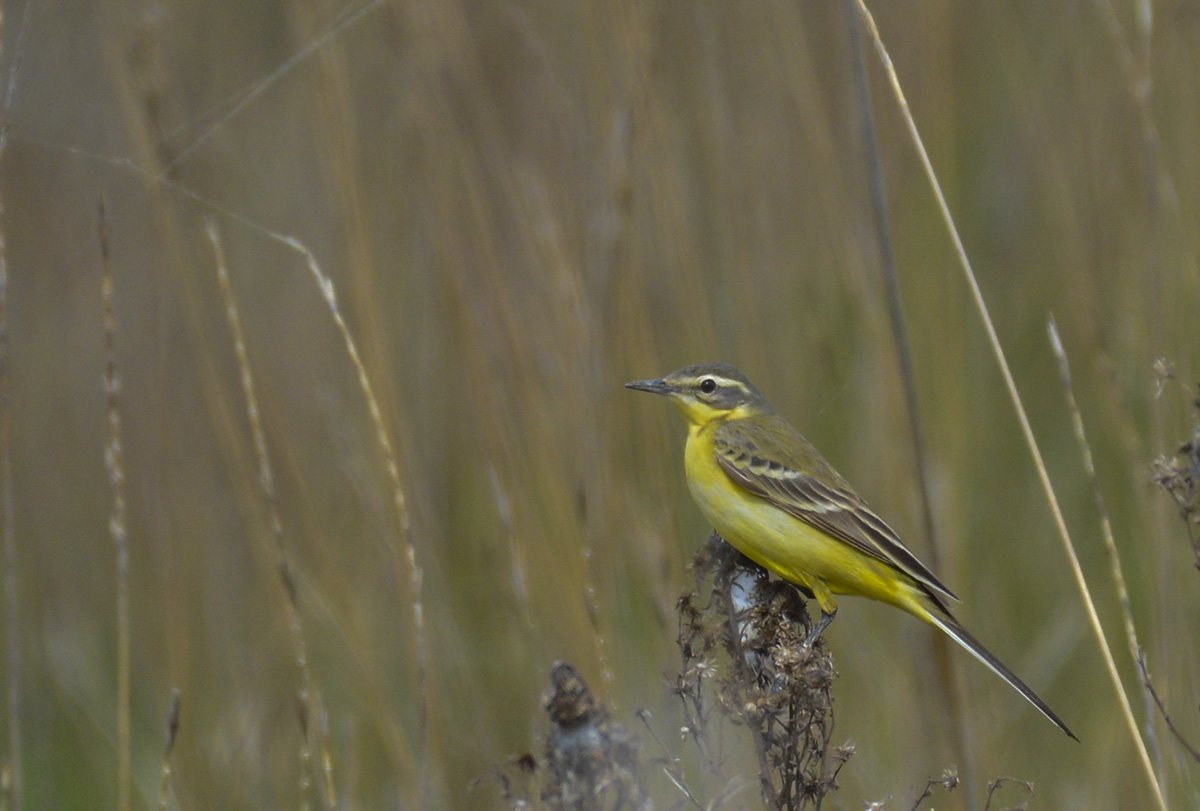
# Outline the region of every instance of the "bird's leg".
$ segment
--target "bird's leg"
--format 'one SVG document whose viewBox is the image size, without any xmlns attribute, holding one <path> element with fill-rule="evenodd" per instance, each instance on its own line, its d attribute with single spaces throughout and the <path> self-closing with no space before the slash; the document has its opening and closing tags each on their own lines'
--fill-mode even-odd
<svg viewBox="0 0 1200 811">
<path fill-rule="evenodd" d="M 831 612 L 827 612 L 822 610 L 820 619 L 807 636 L 804 643 L 804 647 L 810 647 L 819 639 L 826 628 L 833 620 L 838 612 L 836 608 Z"/>
<path fill-rule="evenodd" d="M 804 647 L 811 647 L 821 636 L 824 631 L 833 620 L 837 613 L 838 609 L 836 601 L 824 582 L 814 578 L 810 581 L 809 586 L 813 592 L 821 610 L 821 618 L 811 630 L 804 643 Z"/>
</svg>

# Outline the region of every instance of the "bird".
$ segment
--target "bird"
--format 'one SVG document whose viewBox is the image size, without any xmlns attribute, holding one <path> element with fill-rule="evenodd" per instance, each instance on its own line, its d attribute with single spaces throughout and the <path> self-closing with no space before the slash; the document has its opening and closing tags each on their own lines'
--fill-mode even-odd
<svg viewBox="0 0 1200 811">
<path fill-rule="evenodd" d="M 879 517 L 800 432 L 778 415 L 750 379 L 732 366 L 719 363 L 702 363 L 684 367 L 662 378 L 629 382 L 625 388 L 666 396 L 676 404 L 689 423 L 684 457 L 686 476 L 693 499 L 716 532 L 754 562 L 813 596 L 822 614 L 805 641 L 809 646 L 824 632 L 839 610 L 835 595 L 863 596 L 898 608 L 940 629 L 1007 683 L 1071 738 L 1079 741 L 1062 719 L 1029 687 L 961 625 L 949 607 L 960 599 L 902 543 L 895 531 Z"/>
</svg>

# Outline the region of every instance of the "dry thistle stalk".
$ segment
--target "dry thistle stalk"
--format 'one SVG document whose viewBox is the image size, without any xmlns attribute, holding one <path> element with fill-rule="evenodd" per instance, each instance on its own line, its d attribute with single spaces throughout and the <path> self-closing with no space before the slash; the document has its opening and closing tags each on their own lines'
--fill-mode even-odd
<svg viewBox="0 0 1200 811">
<path fill-rule="evenodd" d="M 910 811 L 918 811 L 922 803 L 933 796 L 935 787 L 941 787 L 948 793 L 953 791 L 959 786 L 960 782 L 957 769 L 951 767 L 944 771 L 941 777 L 929 779 L 923 791 L 915 800 Z M 999 782 L 989 785 L 989 802 L 992 793 L 999 784 Z M 882 803 L 872 804 L 882 808 Z"/>
<path fill-rule="evenodd" d="M 642 787 L 639 747 L 635 739 L 620 725 L 610 721 L 604 705 L 597 700 L 576 670 L 567 662 L 556 662 L 551 669 L 551 689 L 545 694 L 544 705 L 551 721 L 551 732 L 547 739 L 541 762 L 530 753 L 514 759 L 507 770 L 499 770 L 495 776 L 502 787 L 502 797 L 513 811 L 538 808 L 560 811 L 600 811 L 604 809 L 638 811 L 650 811 L 653 806 Z"/>
<path fill-rule="evenodd" d="M 1193 554 L 1195 568 L 1200 569 L 1200 425 L 1193 432 L 1191 439 L 1180 446 L 1172 458 L 1160 457 L 1151 463 L 1152 481 L 1167 492 L 1174 500 L 1184 523 Z M 1138 663 L 1143 682 L 1174 738 L 1195 762 L 1200 762 L 1200 750 L 1186 739 L 1174 722 L 1151 680 L 1144 653 L 1139 650 Z M 1156 365 L 1156 371 L 1163 376 L 1159 368 L 1166 361 L 1159 361 Z M 1193 403 L 1200 410 L 1200 397 Z"/>
<path fill-rule="evenodd" d="M 675 688 L 684 706 L 686 732 L 697 745 L 711 771 L 720 774 L 720 758 L 712 743 L 715 733 L 713 712 L 750 731 L 758 758 L 760 786 L 764 804 L 770 810 L 819 809 L 825 796 L 836 789 L 836 776 L 853 751 L 853 746 L 832 746 L 830 741 L 834 726 L 831 691 L 836 672 L 822 638 L 809 647 L 804 644 L 811 625 L 800 590 L 790 584 L 774 579 L 714 533 L 692 562 L 697 575 L 697 591 L 683 595 L 678 603 L 683 669 Z"/>
<path fill-rule="evenodd" d="M 546 696 L 544 704 L 551 721 L 552 731 L 546 743 L 545 756 L 550 775 L 543 797 L 551 809 L 580 809 L 620 808 L 647 809 L 651 806 L 641 788 L 638 746 L 623 727 L 609 721 L 605 707 L 594 698 L 586 684 L 572 666 L 563 661 L 553 665 L 551 675 L 552 689 Z"/>
<path fill-rule="evenodd" d="M 1195 566 L 1200 570 L 1200 427 L 1197 427 L 1190 440 L 1179 447 L 1175 455 L 1169 458 L 1163 455 L 1151 463 L 1152 481 L 1168 493 L 1175 501 L 1185 525 L 1195 561 Z M 1200 400 L 1196 405 L 1200 409 Z"/>
</svg>

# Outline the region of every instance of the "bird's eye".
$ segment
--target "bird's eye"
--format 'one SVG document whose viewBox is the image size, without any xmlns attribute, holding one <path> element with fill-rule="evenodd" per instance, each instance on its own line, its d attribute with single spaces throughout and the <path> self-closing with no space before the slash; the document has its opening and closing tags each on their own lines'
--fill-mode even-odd
<svg viewBox="0 0 1200 811">
<path fill-rule="evenodd" d="M 702 393 L 711 394 L 717 390 L 717 384 L 715 380 L 711 378 L 706 378 L 701 381 L 699 388 Z"/>
</svg>

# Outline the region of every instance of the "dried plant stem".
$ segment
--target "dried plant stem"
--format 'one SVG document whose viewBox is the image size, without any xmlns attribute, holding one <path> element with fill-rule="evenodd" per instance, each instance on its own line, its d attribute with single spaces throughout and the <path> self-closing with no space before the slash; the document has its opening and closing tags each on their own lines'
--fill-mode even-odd
<svg viewBox="0 0 1200 811">
<path fill-rule="evenodd" d="M 6 617 L 8 747 L 7 770 L 10 776 L 6 783 L 14 811 L 20 807 L 21 772 L 20 705 L 20 681 L 19 626 L 17 609 L 16 544 L 13 512 L 14 504 L 12 480 L 9 369 L 10 342 L 8 328 L 8 280 L 3 201 L 0 196 L 0 500 L 3 512 L 2 526 L 4 573 L 4 601 Z M 4 135 L 0 133 L 0 157 L 2 157 Z"/>
<path fill-rule="evenodd" d="M 1059 364 L 1060 379 L 1064 388 L 1068 411 L 1071 417 L 1074 431 L 1079 446 L 1085 473 L 1091 484 L 1101 523 L 1101 533 L 1110 562 L 1115 590 L 1119 599 L 1126 638 L 1132 663 L 1136 669 L 1143 660 L 1142 649 L 1138 641 L 1128 592 L 1110 518 L 1096 472 L 1081 413 L 1074 395 L 1069 363 L 1052 315 L 1048 322 L 1048 332 L 1052 348 Z M 1153 715 L 1148 711 L 1146 721 L 1146 737 L 1153 752 L 1155 762 L 1161 765 L 1162 761 L 1154 728 Z M 1153 700 L 1148 682 L 1143 680 L 1144 699 L 1148 710 L 1152 707 Z"/>
<path fill-rule="evenodd" d="M 21 766 L 20 715 L 20 659 L 18 643 L 18 632 L 15 525 L 13 515 L 14 502 L 12 482 L 9 365 L 10 346 L 8 326 L 8 273 L 3 200 L 0 196 L 0 502 L 3 512 L 2 525 L 4 573 L 4 602 L 6 615 L 8 748 L 6 769 L 10 777 L 4 782 L 14 809 L 19 809 Z M 0 132 L 0 158 L 2 158 L 5 135 Z"/>
<path fill-rule="evenodd" d="M 173 692 L 171 703 L 168 711 L 166 723 L 166 734 L 162 764 L 160 774 L 159 811 L 167 811 L 169 802 L 171 773 L 170 758 L 178 733 L 180 720 L 181 704 L 181 693 L 177 687 Z"/>
<path fill-rule="evenodd" d="M 418 562 L 397 460 L 367 373 L 352 336 L 337 306 L 333 284 L 322 272 L 312 252 L 296 238 L 267 228 L 241 214 L 162 175 L 151 172 L 140 166 L 132 158 L 115 158 L 76 147 L 63 147 L 30 138 L 34 142 L 120 167 L 156 186 L 160 185 L 299 253 L 304 259 L 331 311 L 331 316 L 344 341 L 364 394 L 393 489 L 393 501 L 396 507 L 401 536 L 405 549 L 404 556 L 413 597 L 413 606 L 419 699 L 419 747 L 421 755 L 418 808 L 424 808 L 429 742 L 429 694 L 422 591 L 423 574 Z M 395 553 L 395 548 L 389 545 L 389 551 Z"/>
<path fill-rule="evenodd" d="M 279 571 L 287 601 L 287 618 L 292 637 L 300 683 L 298 696 L 303 708 L 304 741 L 301 749 L 302 781 L 306 781 L 313 772 L 312 752 L 320 753 L 321 766 L 320 795 L 325 808 L 334 809 L 337 804 L 331 761 L 321 732 L 323 711 L 319 691 L 313 678 L 307 655 L 307 642 L 297 601 L 296 587 L 285 545 L 283 524 L 278 507 L 272 468 L 255 389 L 254 379 L 247 351 L 236 298 L 231 286 L 219 233 L 214 222 L 206 219 L 206 233 L 213 250 L 219 285 L 233 342 L 243 395 L 258 465 L 258 477 L 268 515 L 270 529 L 279 557 Z"/>
<path fill-rule="evenodd" d="M 397 458 L 366 368 L 348 327 L 339 309 L 332 280 L 325 276 L 311 251 L 295 237 L 267 232 L 271 236 L 302 255 L 330 311 L 333 320 L 343 340 L 365 398 L 392 489 L 400 537 L 404 545 L 405 561 L 412 591 L 419 701 L 419 735 L 420 771 L 416 808 L 425 808 L 429 754 L 429 689 L 422 593 L 423 589 L 423 572 L 417 561 L 415 543 Z"/>
<path fill-rule="evenodd" d="M 98 205 L 98 230 L 102 261 L 102 295 L 106 361 L 105 386 L 109 427 L 109 442 L 105 455 L 106 463 L 113 492 L 113 504 L 109 528 L 116 551 L 116 604 L 118 644 L 117 708 L 118 788 L 118 809 L 129 811 L 131 804 L 130 646 L 127 515 L 119 401 L 119 380 L 115 355 L 114 287 L 110 264 L 110 242 L 104 202 L 102 197 Z"/>
<path fill-rule="evenodd" d="M 1001 777 L 988 783 L 987 801 L 985 807 L 985 811 L 991 808 L 991 804 L 994 796 L 997 791 L 1006 784 L 1010 784 L 1018 786 L 1032 799 L 1034 793 L 1034 789 L 1032 784 L 1026 781 L 1010 777 Z"/>
<path fill-rule="evenodd" d="M 849 24 L 855 89 L 871 184 L 870 192 L 873 217 L 893 335 L 905 398 L 922 512 L 924 534 L 927 539 L 930 565 L 935 572 L 939 570 L 942 558 L 942 544 L 934 519 L 924 433 L 920 417 L 914 370 L 890 229 L 884 179 L 872 109 L 862 44 L 862 28 L 852 0 L 846 0 L 845 8 Z M 974 773 L 972 752 L 968 744 L 968 730 L 962 669 L 950 655 L 950 642 L 946 635 L 935 631 L 931 635 L 936 676 L 948 700 L 954 745 L 960 760 L 960 769 L 967 784 L 971 784 Z M 967 805 L 976 808 L 974 798 L 968 794 Z"/>
<path fill-rule="evenodd" d="M 8 735 L 7 778 L 3 783 L 13 810 L 17 811 L 21 808 L 22 760 L 20 698 L 21 661 L 19 650 L 19 631 L 13 487 L 12 483 L 9 372 L 10 344 L 8 326 L 8 277 L 5 208 L 0 194 L 0 502 L 3 512 L 2 524 L 4 575 L 3 583 L 6 620 L 6 636 L 8 680 L 7 695 Z M 32 0 L 26 0 L 18 29 L 12 64 L 7 78 L 2 115 L 0 119 L 0 177 L 8 139 L 8 119 L 14 98 L 24 53 L 24 39 L 29 26 L 29 18 Z M 0 7 L 0 54 L 3 46 L 3 9 Z"/>
<path fill-rule="evenodd" d="M 637 717 L 658 748 L 662 753 L 656 760 L 667 778 L 692 806 L 702 811 L 719 807 L 720 803 L 716 802 L 705 805 L 690 787 L 684 774 L 679 765 L 679 759 L 675 754 L 663 741 L 650 722 L 651 716 L 648 710 L 638 709 Z M 740 783 L 734 783 L 738 792 L 748 784 L 745 780 Z"/>
<path fill-rule="evenodd" d="M 1176 726 L 1168 713 L 1164 703 L 1154 687 L 1145 662 L 1144 653 L 1138 662 L 1139 671 L 1146 688 L 1172 734 L 1193 760 L 1200 764 L 1200 752 L 1187 740 Z"/>
<path fill-rule="evenodd" d="M 678 640 L 684 664 L 674 689 L 683 706 L 687 735 L 697 744 L 713 777 L 722 776 L 721 757 L 712 754 L 720 748 L 720 722 L 724 719 L 746 728 L 753 740 L 760 770 L 759 782 L 762 805 L 770 811 L 796 811 L 820 807 L 827 795 L 837 789 L 837 775 L 854 748 L 830 745 L 834 724 L 831 690 L 837 672 L 822 639 L 810 643 L 807 638 L 812 628 L 805 603 L 796 587 L 781 581 L 771 581 L 766 571 L 742 555 L 714 532 L 692 561 L 697 575 L 696 590 L 683 593 L 677 604 L 680 625 Z"/>
<path fill-rule="evenodd" d="M 329 24 L 323 31 L 308 41 L 306 45 L 287 59 L 268 75 L 253 82 L 232 107 L 198 135 L 169 163 L 165 165 L 155 179 L 164 180 L 194 153 L 206 144 L 218 133 L 297 66 L 319 52 L 327 44 L 350 27 L 361 21 L 384 4 L 384 0 L 370 0 L 358 9 L 349 4 Z"/>
<path fill-rule="evenodd" d="M 939 779 L 928 779 L 923 791 L 914 801 L 910 811 L 918 811 L 922 803 L 933 796 L 935 787 L 941 787 L 948 793 L 954 791 L 962 782 L 957 771 L 952 768 L 947 770 Z"/>
<path fill-rule="evenodd" d="M 925 532 L 930 543 L 929 554 L 932 567 L 936 572 L 941 556 L 941 546 L 936 532 L 926 460 L 924 434 L 920 418 L 914 370 L 890 229 L 884 180 L 871 105 L 865 65 L 860 42 L 861 32 L 857 15 L 851 6 L 849 14 L 851 25 L 850 37 L 856 96 L 871 185 L 870 192 L 873 221 L 893 336 L 908 413 Z M 945 635 L 938 633 L 936 637 L 945 639 Z M 856 0 L 846 0 L 852 5 Z"/>
<path fill-rule="evenodd" d="M 1087 611 L 1088 617 L 1099 646 L 1142 766 L 1159 808 L 1167 811 L 1166 802 L 1122 685 L 1109 645 L 1105 636 L 1046 468 L 997 334 L 960 237 L 913 118 L 894 67 L 883 43 L 873 17 L 863 0 L 855 0 L 862 15 L 932 189 L 987 335 L 1011 400 L 1036 469 Z"/>
<path fill-rule="evenodd" d="M 1152 213 L 1157 213 L 1159 201 L 1165 201 L 1173 213 L 1178 214 L 1178 199 L 1173 178 L 1160 158 L 1161 142 L 1154 119 L 1152 103 L 1153 75 L 1151 61 L 1151 44 L 1154 30 L 1152 7 L 1149 0 L 1135 0 L 1136 11 L 1137 45 L 1132 45 L 1123 28 L 1111 0 L 1096 0 L 1102 22 L 1116 49 L 1119 66 L 1137 113 L 1147 167 L 1153 175 L 1150 187 L 1150 204 Z"/>
</svg>

